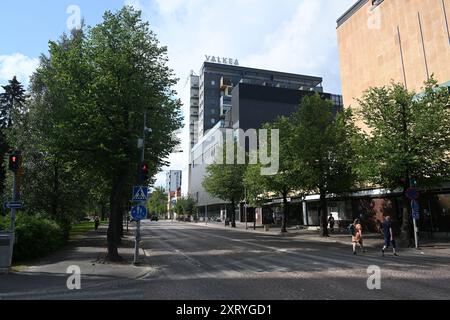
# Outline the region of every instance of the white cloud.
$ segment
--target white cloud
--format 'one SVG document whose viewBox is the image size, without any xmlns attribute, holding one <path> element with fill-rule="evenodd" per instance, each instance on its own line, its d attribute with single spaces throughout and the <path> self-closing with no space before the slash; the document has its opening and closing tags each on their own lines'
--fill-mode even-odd
<svg viewBox="0 0 450 320">
<path fill-rule="evenodd" d="M 156 32 L 162 44 L 168 46 L 169 54 L 169 65 L 175 72 L 180 81 L 176 88 L 180 97 L 185 104 L 183 108 L 186 125 L 189 120 L 189 96 L 184 84 L 191 70 L 198 72 L 206 54 L 238 58 L 241 65 L 324 77 L 324 90 L 334 93 L 340 93 L 339 64 L 336 35 L 336 21 L 356 0 L 285 0 L 281 1 L 267 0 L 229 0 L 225 1 L 207 0 L 125 0 L 132 3 L 144 12 L 144 17 L 150 21 L 152 30 Z M 187 169 L 188 155 L 188 124 L 182 132 L 184 154 L 175 154 L 170 157 L 171 169 Z M 164 185 L 165 175 L 160 173 L 157 184 Z M 187 177 L 183 176 L 183 181 L 187 182 Z"/>
<path fill-rule="evenodd" d="M 31 58 L 24 55 L 20 53 L 16 53 L 11 55 L 0 55 L 0 83 L 5 83 L 9 80 L 11 80 L 15 75 L 19 81 L 26 85 L 29 83 L 29 78 L 36 69 L 39 63 L 39 59 L 35 58 Z"/>
<path fill-rule="evenodd" d="M 125 0 L 125 5 L 130 6 L 136 9 L 137 10 L 142 10 L 142 6 L 140 0 Z"/>
</svg>

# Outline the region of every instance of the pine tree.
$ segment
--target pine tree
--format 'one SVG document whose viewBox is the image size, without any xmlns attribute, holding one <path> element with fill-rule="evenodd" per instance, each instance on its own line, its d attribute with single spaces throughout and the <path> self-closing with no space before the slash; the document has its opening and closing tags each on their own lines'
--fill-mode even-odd
<svg viewBox="0 0 450 320">
<path fill-rule="evenodd" d="M 5 130 L 13 125 L 13 115 L 16 110 L 22 111 L 25 103 L 25 91 L 22 84 L 17 79 L 15 75 L 12 80 L 10 80 L 8 85 L 2 86 L 4 93 L 0 93 L 0 159 L 4 159 L 10 148 L 6 136 Z M 0 199 L 4 192 L 4 185 L 6 177 L 6 170 L 4 161 L 0 161 Z"/>
</svg>

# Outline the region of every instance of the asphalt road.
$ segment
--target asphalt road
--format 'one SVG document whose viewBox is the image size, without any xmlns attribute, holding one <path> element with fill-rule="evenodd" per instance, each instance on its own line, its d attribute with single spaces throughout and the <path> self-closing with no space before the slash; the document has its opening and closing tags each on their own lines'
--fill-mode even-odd
<svg viewBox="0 0 450 320">
<path fill-rule="evenodd" d="M 281 300 L 392 299 L 450 299 L 450 256 L 439 254 L 422 254 L 414 250 L 400 251 L 400 257 L 395 257 L 388 253 L 383 259 L 378 250 L 369 248 L 368 252 L 353 257 L 350 246 L 289 238 L 277 236 L 204 227 L 199 225 L 169 222 L 149 222 L 142 222 L 143 246 L 145 253 L 145 262 L 149 264 L 147 271 L 137 279 L 82 279 L 82 290 L 71 291 L 60 289 L 30 291 L 2 297 L 17 299 L 96 299 L 217 300 Z M 367 286 L 369 266 L 378 266 L 381 271 L 381 290 L 369 290 Z"/>
</svg>

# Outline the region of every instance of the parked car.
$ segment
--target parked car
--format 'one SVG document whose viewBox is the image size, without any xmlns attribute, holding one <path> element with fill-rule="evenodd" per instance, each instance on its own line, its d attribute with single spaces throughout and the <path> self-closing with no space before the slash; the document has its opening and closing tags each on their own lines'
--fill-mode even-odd
<svg viewBox="0 0 450 320">
<path fill-rule="evenodd" d="M 150 219 L 150 221 L 159 221 L 159 217 L 156 215 L 152 215 Z"/>
</svg>

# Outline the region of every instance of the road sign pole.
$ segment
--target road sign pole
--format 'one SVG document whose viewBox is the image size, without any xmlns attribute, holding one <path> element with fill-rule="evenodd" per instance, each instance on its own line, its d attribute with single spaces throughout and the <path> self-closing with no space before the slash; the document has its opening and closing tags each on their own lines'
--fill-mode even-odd
<svg viewBox="0 0 450 320">
<path fill-rule="evenodd" d="M 11 210 L 10 228 L 10 232 L 14 235 L 15 231 L 15 224 L 16 208 L 12 207 Z M 13 197 L 13 202 L 17 202 L 17 173 L 14 173 L 13 176 L 13 187 L 12 191 Z"/>
<path fill-rule="evenodd" d="M 140 262 L 138 261 L 139 257 L 139 250 L 140 232 L 140 221 L 141 220 L 137 221 L 136 233 L 135 238 L 135 246 L 134 259 L 133 264 L 136 265 Z"/>
<path fill-rule="evenodd" d="M 138 261 L 139 259 L 139 252 L 140 232 L 140 222 L 138 219 L 136 229 L 135 245 L 134 262 L 133 262 L 135 265 L 139 263 Z M 145 162 L 145 139 L 147 127 L 147 111 L 145 111 L 144 114 L 143 138 L 142 143 L 141 163 Z M 139 180 L 141 180 L 140 175 L 139 173 Z M 141 182 L 143 181 L 138 181 Z"/>
<path fill-rule="evenodd" d="M 418 210 L 416 200 L 412 200 L 411 203 L 412 213 L 413 227 L 415 243 L 415 248 L 417 249 L 419 248 L 418 237 L 417 218 L 417 212 Z"/>
<path fill-rule="evenodd" d="M 415 239 L 415 248 L 418 249 L 419 247 L 418 242 L 418 238 L 417 225 L 416 220 L 417 219 L 413 218 L 414 235 Z"/>
</svg>

